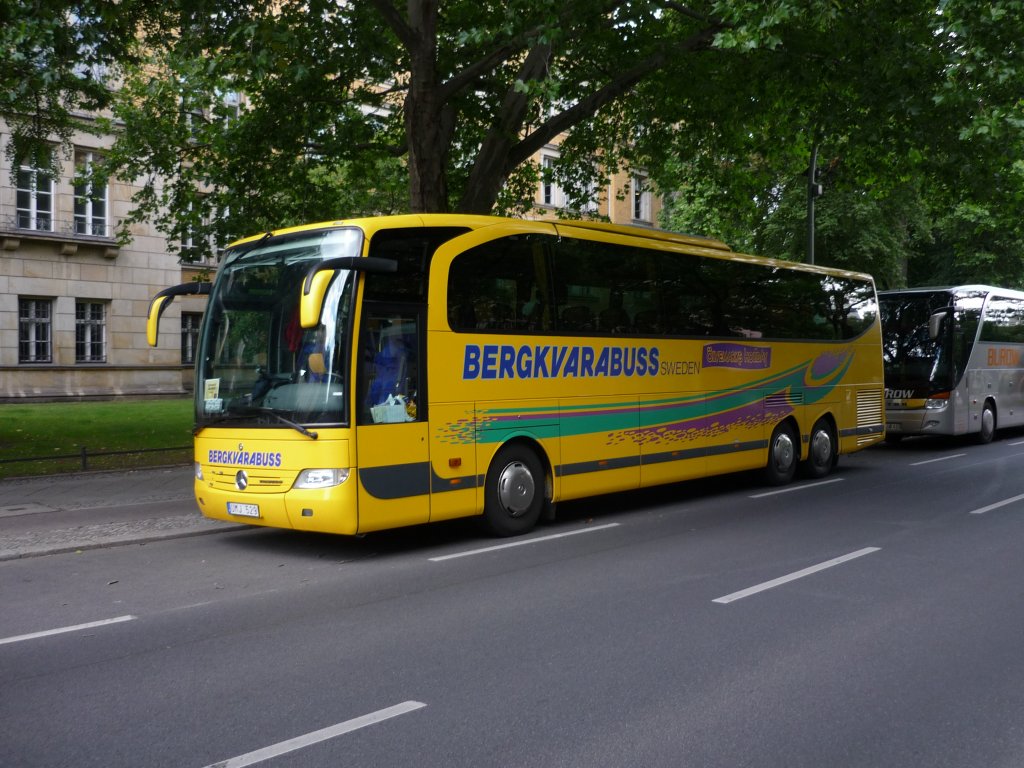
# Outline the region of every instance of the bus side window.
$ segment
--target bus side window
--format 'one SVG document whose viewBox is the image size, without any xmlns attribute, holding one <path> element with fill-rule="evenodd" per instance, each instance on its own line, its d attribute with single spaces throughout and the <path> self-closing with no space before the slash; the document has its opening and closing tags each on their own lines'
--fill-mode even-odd
<svg viewBox="0 0 1024 768">
<path fill-rule="evenodd" d="M 542 241 L 514 236 L 482 244 L 459 255 L 452 262 L 448 282 L 447 310 L 450 327 L 457 331 L 510 332 L 524 330 L 549 330 L 550 322 L 546 261 Z"/>
<path fill-rule="evenodd" d="M 594 330 L 593 313 L 589 306 L 573 304 L 567 306 L 561 311 L 560 320 L 560 328 L 569 331 L 586 332 Z"/>
<path fill-rule="evenodd" d="M 608 305 L 598 313 L 597 324 L 599 330 L 608 333 L 625 333 L 632 330 L 632 322 L 627 311 L 623 308 L 623 295 L 621 291 L 613 288 L 610 292 L 608 299 Z"/>
</svg>

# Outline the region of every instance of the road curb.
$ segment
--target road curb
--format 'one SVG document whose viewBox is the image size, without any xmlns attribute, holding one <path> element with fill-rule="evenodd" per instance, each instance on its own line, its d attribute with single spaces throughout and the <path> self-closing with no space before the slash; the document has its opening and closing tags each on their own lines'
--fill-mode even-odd
<svg viewBox="0 0 1024 768">
<path fill-rule="evenodd" d="M 181 516 L 165 517 L 130 523 L 118 523 L 90 525 L 30 533 L 9 537 L 0 544 L 0 562 L 49 555 L 70 553 L 135 544 L 143 544 L 173 539 L 255 529 L 250 525 L 225 523 L 190 514 Z"/>
</svg>

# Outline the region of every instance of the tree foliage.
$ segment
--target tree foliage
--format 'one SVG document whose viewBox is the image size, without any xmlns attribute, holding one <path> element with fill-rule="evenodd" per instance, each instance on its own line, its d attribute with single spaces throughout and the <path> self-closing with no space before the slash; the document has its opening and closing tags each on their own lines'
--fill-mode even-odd
<svg viewBox="0 0 1024 768">
<path fill-rule="evenodd" d="M 0 114 L 12 136 L 5 149 L 10 160 L 27 160 L 41 167 L 55 165 L 57 158 L 49 151 L 54 142 L 66 147 L 75 131 L 96 133 L 99 129 L 91 116 L 107 107 L 111 100 L 110 82 L 119 67 L 133 61 L 137 29 L 156 18 L 159 12 L 151 4 L 128 0 L 112 3 L 101 0 L 0 0 Z"/>
<path fill-rule="evenodd" d="M 70 57 L 93 53 L 125 62 L 115 112 L 119 138 L 107 169 L 142 183 L 135 218 L 155 218 L 172 240 L 207 233 L 220 238 L 306 220 L 398 211 L 522 212 L 529 208 L 538 178 L 552 172 L 578 208 L 620 167 L 643 168 L 671 200 L 669 223 L 724 237 L 739 247 L 801 259 L 807 169 L 812 148 L 818 146 L 828 194 L 818 201 L 819 262 L 873 270 L 889 283 L 916 276 L 925 266 L 1019 264 L 1017 208 L 1022 196 L 1020 84 L 1024 52 L 1016 38 L 1024 23 L 1023 0 L 867 0 L 852 5 L 828 0 L 473 0 L 364 0 L 346 3 L 335 0 L 174 0 L 146 13 L 132 1 L 74 4 L 76 18 L 104 18 L 110 28 L 58 34 L 45 17 L 71 18 L 46 0 L 13 3 L 32 20 L 24 34 L 2 27 L 26 60 L 43 50 L 69 91 L 38 84 L 52 99 L 31 110 L 29 90 L 13 93 L 2 114 L 53 114 L 55 118 L 37 133 L 58 132 L 74 105 L 105 104 L 106 94 L 84 88 Z M 556 169 L 539 169 L 530 159 L 553 142 L 560 146 Z M 245 94 L 240 110 L 231 103 L 231 94 Z"/>
<path fill-rule="evenodd" d="M 871 271 L 883 286 L 933 284 L 960 280 L 1024 282 L 1021 222 L 1016 212 L 1024 189 L 1021 93 L 1011 81 L 1021 76 L 1024 59 L 1014 32 L 1024 20 L 1024 6 L 1017 2 L 984 4 L 951 0 L 939 3 L 858 4 L 857 9 L 840 9 L 812 36 L 804 23 L 779 25 L 779 44 L 744 58 L 742 72 L 757 85 L 743 91 L 749 98 L 716 101 L 704 112 L 699 100 L 688 104 L 694 116 L 669 149 L 656 144 L 650 155 L 671 160 L 656 165 L 663 188 L 680 190 L 670 201 L 669 226 L 684 226 L 700 219 L 719 228 L 708 233 L 740 233 L 739 243 L 765 253 L 803 261 L 807 252 L 807 172 L 812 146 L 819 145 L 826 195 L 816 201 L 816 261 Z M 715 88 L 738 82 L 740 64 L 734 72 L 718 65 L 706 74 Z M 714 221 L 707 221 L 708 202 L 713 201 Z"/>
<path fill-rule="evenodd" d="M 339 4 L 333 0 L 285 0 L 271 5 L 184 0 L 176 4 L 176 25 L 146 40 L 153 57 L 129 74 L 117 113 L 125 128 L 113 165 L 125 175 L 151 179 L 142 194 L 136 216 L 162 216 L 165 230 L 182 234 L 201 220 L 244 220 L 248 226 L 386 210 L 375 188 L 379 180 L 392 190 L 395 175 L 382 180 L 378 169 L 405 175 L 409 187 L 402 207 L 414 211 L 492 212 L 497 204 L 510 211 L 523 210 L 523 192 L 539 172 L 528 163 L 536 152 L 572 128 L 577 150 L 566 148 L 565 179 L 582 195 L 593 195 L 594 182 L 619 161 L 606 131 L 586 131 L 586 124 L 621 101 L 635 85 L 679 56 L 710 48 L 721 25 L 708 2 L 697 12 L 672 2 L 625 0 L 511 0 L 504 2 L 413 0 L 401 6 L 389 0 Z M 310 185 L 311 178 L 338 178 L 340 173 L 351 185 L 372 187 L 374 193 L 343 211 L 327 191 Z M 217 118 L 224 92 L 244 92 L 247 106 L 229 125 Z M 602 140 L 602 169 L 597 167 L 589 138 Z M 614 132 L 625 141 L 630 132 L 620 125 Z M 198 180 L 204 195 L 191 192 Z"/>
</svg>

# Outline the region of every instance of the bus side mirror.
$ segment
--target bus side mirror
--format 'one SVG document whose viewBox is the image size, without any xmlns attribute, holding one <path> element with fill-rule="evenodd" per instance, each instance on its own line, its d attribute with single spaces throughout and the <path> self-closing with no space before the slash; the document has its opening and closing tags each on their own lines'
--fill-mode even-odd
<svg viewBox="0 0 1024 768">
<path fill-rule="evenodd" d="M 325 295 L 329 284 L 334 275 L 334 270 L 341 269 L 378 273 L 393 273 L 397 271 L 397 264 L 395 260 L 376 257 L 338 257 L 313 264 L 308 270 L 303 283 L 299 306 L 299 322 L 303 329 L 315 328 L 319 323 Z"/>
<path fill-rule="evenodd" d="M 192 282 L 171 287 L 160 291 L 150 302 L 147 319 L 146 333 L 148 344 L 153 347 L 157 346 L 159 323 L 160 317 L 176 296 L 185 295 L 209 295 L 211 288 L 211 282 Z"/>
<path fill-rule="evenodd" d="M 328 286 L 334 274 L 331 270 L 320 270 L 307 277 L 300 300 L 299 309 L 299 324 L 304 329 L 315 328 L 319 323 L 321 311 Z"/>
<path fill-rule="evenodd" d="M 942 323 L 948 313 L 949 309 L 944 309 L 934 313 L 929 317 L 928 326 L 928 331 L 930 339 L 934 340 L 939 337 Z"/>
</svg>

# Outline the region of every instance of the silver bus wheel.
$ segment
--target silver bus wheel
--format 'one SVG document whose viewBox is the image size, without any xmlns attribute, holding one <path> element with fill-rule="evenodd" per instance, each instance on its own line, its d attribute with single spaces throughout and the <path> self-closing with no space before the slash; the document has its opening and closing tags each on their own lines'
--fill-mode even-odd
<svg viewBox="0 0 1024 768">
<path fill-rule="evenodd" d="M 514 443 L 504 447 L 497 453 L 488 470 L 485 489 L 484 520 L 491 532 L 500 536 L 512 536 L 526 533 L 534 527 L 539 517 L 544 501 L 545 478 L 541 464 L 534 451 L 523 445 Z"/>
<path fill-rule="evenodd" d="M 994 403 L 990 400 L 985 402 L 981 416 L 981 422 L 980 431 L 977 437 L 977 441 L 982 444 L 986 444 L 992 441 L 995 435 L 996 427 L 996 415 Z"/>
<path fill-rule="evenodd" d="M 821 419 L 815 423 L 811 431 L 809 443 L 809 455 L 803 466 L 803 471 L 809 478 L 820 478 L 829 474 L 836 465 L 838 457 L 838 447 L 831 424 L 825 419 Z"/>
<path fill-rule="evenodd" d="M 797 466 L 799 455 L 797 439 L 792 426 L 787 422 L 783 422 L 776 427 L 772 434 L 769 444 L 767 463 L 764 472 L 766 480 L 770 485 L 783 485 L 788 483 L 793 479 Z"/>
</svg>

